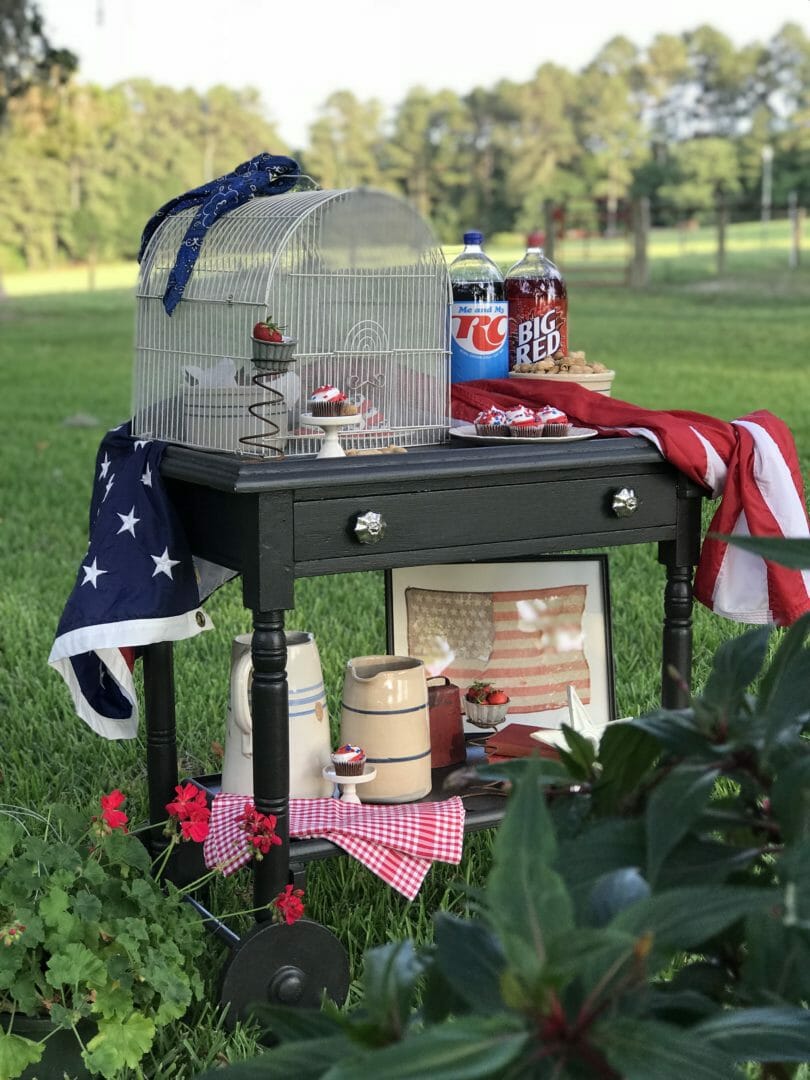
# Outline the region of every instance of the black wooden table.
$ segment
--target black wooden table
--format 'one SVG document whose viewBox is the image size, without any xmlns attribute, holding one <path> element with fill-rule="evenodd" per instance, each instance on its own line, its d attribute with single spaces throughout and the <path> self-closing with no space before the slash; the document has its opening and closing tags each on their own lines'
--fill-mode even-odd
<svg viewBox="0 0 810 1080">
<path fill-rule="evenodd" d="M 297 458 L 265 462 L 171 446 L 166 451 L 161 472 L 195 555 L 241 572 L 245 607 L 252 611 L 254 801 L 259 812 L 276 815 L 282 846 L 253 868 L 255 906 L 265 905 L 290 881 L 290 868 L 330 852 L 327 841 L 288 841 L 288 714 L 284 612 L 293 608 L 295 579 L 341 572 L 521 557 L 526 559 L 567 550 L 656 541 L 665 572 L 662 660 L 662 702 L 667 708 L 686 705 L 684 685 L 669 673 L 674 668 L 688 684 L 691 671 L 692 575 L 700 544 L 701 489 L 671 467 L 648 442 L 639 438 L 616 438 L 557 444 L 473 445 L 459 441 L 400 454 L 331 459 Z M 161 821 L 177 781 L 172 646 L 160 644 L 146 650 L 144 670 L 150 807 L 153 822 Z M 468 828 L 483 828 L 497 820 L 501 809 L 472 800 L 467 813 Z M 298 987 L 272 993 L 279 1000 L 299 1000 Z"/>
</svg>

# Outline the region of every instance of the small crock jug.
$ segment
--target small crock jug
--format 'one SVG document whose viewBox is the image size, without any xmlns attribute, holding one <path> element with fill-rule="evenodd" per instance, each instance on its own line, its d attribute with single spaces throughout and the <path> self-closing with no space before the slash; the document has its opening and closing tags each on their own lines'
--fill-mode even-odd
<svg viewBox="0 0 810 1080">
<path fill-rule="evenodd" d="M 459 687 L 454 684 L 445 676 L 428 677 L 428 696 L 432 768 L 440 768 L 463 763 L 466 758 L 466 753 Z"/>
<path fill-rule="evenodd" d="M 302 798 L 325 797 L 331 795 L 332 787 L 322 774 L 323 767 L 329 764 L 331 748 L 330 727 L 319 654 L 313 634 L 302 631 L 286 631 L 289 729 L 290 796 Z M 232 648 L 230 694 L 221 788 L 223 792 L 253 795 L 252 717 L 250 703 L 250 682 L 252 674 L 251 634 L 234 637 Z"/>
<path fill-rule="evenodd" d="M 355 658 L 348 661 L 344 679 L 341 726 L 341 742 L 359 745 L 367 754 L 367 763 L 376 769 L 376 778 L 358 788 L 358 796 L 365 802 L 395 803 L 412 801 L 424 797 L 431 789 L 431 757 L 426 675 L 422 660 L 410 657 L 380 655 Z"/>
</svg>

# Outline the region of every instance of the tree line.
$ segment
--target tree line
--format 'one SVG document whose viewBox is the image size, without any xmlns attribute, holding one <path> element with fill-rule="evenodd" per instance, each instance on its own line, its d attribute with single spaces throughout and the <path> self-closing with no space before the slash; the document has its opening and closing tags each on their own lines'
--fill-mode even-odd
<svg viewBox="0 0 810 1080">
<path fill-rule="evenodd" d="M 659 34 L 644 48 L 621 36 L 610 40 L 580 72 L 544 62 L 526 83 L 507 80 L 463 94 L 413 87 L 389 115 L 376 100 L 361 100 L 348 90 L 335 91 L 324 103 L 303 147 L 289 147 L 280 139 L 257 90 L 215 87 L 202 94 L 132 79 L 107 89 L 83 83 L 67 64 L 50 67 L 40 59 L 38 71 L 11 93 L 0 71 L 0 270 L 135 256 L 143 226 L 155 208 L 169 198 L 227 170 L 261 150 L 292 154 L 323 188 L 366 185 L 401 193 L 431 220 L 442 241 L 457 240 L 463 228 L 480 227 L 488 233 L 536 228 L 546 198 L 566 206 L 566 225 L 594 231 L 614 229 L 625 199 L 648 194 L 655 224 L 672 223 L 708 210 L 720 192 L 747 217 L 758 214 L 767 155 L 774 206 L 784 206 L 792 190 L 804 206 L 810 204 L 810 39 L 798 25 L 788 23 L 767 41 L 739 47 L 710 25 L 677 35 Z"/>
</svg>

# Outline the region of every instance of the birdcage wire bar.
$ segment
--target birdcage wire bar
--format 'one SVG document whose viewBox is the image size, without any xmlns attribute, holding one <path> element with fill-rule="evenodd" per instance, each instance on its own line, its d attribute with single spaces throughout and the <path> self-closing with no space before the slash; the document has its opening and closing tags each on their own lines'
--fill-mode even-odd
<svg viewBox="0 0 810 1080">
<path fill-rule="evenodd" d="M 407 447 L 444 442 L 449 422 L 448 279 L 446 263 L 429 227 L 407 203 L 383 192 L 361 190 L 309 191 L 252 200 L 224 216 L 206 236 L 182 301 L 169 318 L 161 304 L 170 271 L 195 209 L 168 218 L 155 233 L 143 260 L 137 291 L 136 342 L 133 412 L 135 434 L 203 448 L 269 456 L 272 451 L 250 444 L 261 440 L 261 410 L 248 411 L 253 395 L 250 330 L 268 314 L 285 326 L 285 334 L 297 338 L 296 364 L 269 384 L 285 396 L 283 444 L 287 455 L 317 453 L 321 435 L 299 421 L 312 391 L 323 383 L 341 387 L 363 416 L 361 428 L 341 436 L 347 446 L 362 449 L 380 448 L 394 442 Z"/>
</svg>

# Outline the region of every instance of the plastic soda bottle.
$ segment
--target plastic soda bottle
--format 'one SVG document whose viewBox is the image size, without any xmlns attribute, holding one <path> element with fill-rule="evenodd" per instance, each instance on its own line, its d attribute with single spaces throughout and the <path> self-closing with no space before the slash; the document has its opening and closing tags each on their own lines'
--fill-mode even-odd
<svg viewBox="0 0 810 1080">
<path fill-rule="evenodd" d="M 451 379 L 453 383 L 477 379 L 506 377 L 508 373 L 507 306 L 504 296 L 503 276 L 497 266 L 482 250 L 483 235 L 479 231 L 470 231 L 463 234 L 464 250 L 449 266 L 452 294 L 450 313 L 451 337 Z"/>
<path fill-rule="evenodd" d="M 543 239 L 540 233 L 531 233 L 527 239 L 526 254 L 508 270 L 505 280 L 505 293 L 509 310 L 509 370 L 513 369 L 516 364 L 533 363 L 552 357 L 557 353 L 568 354 L 567 326 L 568 306 L 566 285 L 557 266 L 545 257 L 542 247 Z"/>
</svg>

